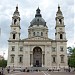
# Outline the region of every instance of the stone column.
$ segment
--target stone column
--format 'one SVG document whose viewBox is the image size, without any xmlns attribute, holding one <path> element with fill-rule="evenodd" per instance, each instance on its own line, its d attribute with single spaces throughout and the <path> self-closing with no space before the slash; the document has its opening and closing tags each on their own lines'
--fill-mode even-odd
<svg viewBox="0 0 75 75">
<path fill-rule="evenodd" d="M 33 66 L 33 53 L 32 55 L 32 68 Z"/>
<path fill-rule="evenodd" d="M 45 65 L 45 54 L 43 54 L 43 65 Z"/>
<path fill-rule="evenodd" d="M 42 68 L 43 66 L 43 53 L 42 55 Z"/>
<path fill-rule="evenodd" d="M 30 59 L 31 57 L 31 68 L 33 65 L 33 55 L 32 53 Z"/>
</svg>

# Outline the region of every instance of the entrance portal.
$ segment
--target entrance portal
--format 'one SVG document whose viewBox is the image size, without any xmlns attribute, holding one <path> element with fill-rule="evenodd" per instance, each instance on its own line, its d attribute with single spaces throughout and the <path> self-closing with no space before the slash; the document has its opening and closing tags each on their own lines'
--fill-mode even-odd
<svg viewBox="0 0 75 75">
<path fill-rule="evenodd" d="M 35 47 L 33 50 L 33 66 L 36 67 L 42 67 L 42 49 L 39 47 Z"/>
<path fill-rule="evenodd" d="M 36 65 L 39 66 L 39 60 L 36 60 Z"/>
</svg>

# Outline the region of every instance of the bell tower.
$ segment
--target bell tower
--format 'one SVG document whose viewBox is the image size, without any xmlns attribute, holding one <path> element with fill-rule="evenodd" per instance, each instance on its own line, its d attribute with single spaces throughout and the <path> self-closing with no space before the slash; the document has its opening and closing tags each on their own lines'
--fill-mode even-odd
<svg viewBox="0 0 75 75">
<path fill-rule="evenodd" d="M 64 24 L 64 18 L 59 5 L 58 6 L 58 12 L 57 10 L 55 21 L 56 19 L 56 28 L 55 26 L 56 31 L 55 36 L 55 40 L 66 40 L 65 25 Z"/>
<path fill-rule="evenodd" d="M 55 17 L 56 22 L 55 31 L 56 29 L 55 38 L 57 46 L 56 50 L 57 48 L 57 61 L 60 61 L 58 62 L 57 63 L 58 68 L 60 65 L 62 68 L 63 64 L 65 67 L 69 67 L 67 65 L 67 42 L 66 35 L 64 22 L 64 18 L 62 12 L 60 8 L 60 6 L 58 6 L 58 10 L 56 14 L 56 19 Z"/>
<path fill-rule="evenodd" d="M 16 9 L 14 13 L 12 18 L 11 29 L 10 36 L 9 40 L 19 40 L 20 38 L 20 28 L 21 30 L 20 25 L 20 15 L 18 10 L 18 6 L 16 6 Z"/>
</svg>

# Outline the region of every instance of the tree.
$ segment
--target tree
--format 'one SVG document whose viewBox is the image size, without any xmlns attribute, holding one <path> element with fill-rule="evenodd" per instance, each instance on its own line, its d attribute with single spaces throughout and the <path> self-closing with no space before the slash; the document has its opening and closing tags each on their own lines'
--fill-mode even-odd
<svg viewBox="0 0 75 75">
<path fill-rule="evenodd" d="M 75 69 L 75 46 L 74 48 L 70 47 L 67 48 L 69 52 L 68 63 L 69 67 L 74 67 Z"/>
<path fill-rule="evenodd" d="M 3 60 L 5 59 L 1 60 L 0 61 L 0 67 L 6 67 L 7 65 L 7 60 Z"/>
</svg>

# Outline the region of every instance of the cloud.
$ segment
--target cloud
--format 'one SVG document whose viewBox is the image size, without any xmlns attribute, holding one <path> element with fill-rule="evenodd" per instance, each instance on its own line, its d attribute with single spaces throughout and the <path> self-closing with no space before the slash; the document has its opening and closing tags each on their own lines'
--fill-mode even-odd
<svg viewBox="0 0 75 75">
<path fill-rule="evenodd" d="M 66 28 L 65 28 L 68 41 L 68 46 L 72 46 L 74 43 L 74 22 L 75 24 L 74 17 L 74 13 L 75 15 L 74 8 L 74 1 L 72 0 L 63 0 L 65 1 L 61 0 L 2 0 L 0 3 L 0 26 L 1 30 L 0 43 L 0 54 L 2 54 L 2 51 L 5 50 L 7 56 L 8 45 L 8 41 L 7 40 L 9 39 L 10 31 L 11 28 L 10 27 L 12 21 L 12 17 L 15 10 L 16 5 L 18 4 L 20 14 L 21 18 L 21 38 L 23 39 L 28 37 L 28 28 L 30 24 L 30 23 L 35 16 L 36 10 L 38 7 L 38 5 L 41 10 L 42 17 L 44 18 L 47 23 L 48 29 L 49 29 L 49 33 L 47 34 L 49 34 L 49 38 L 51 38 L 55 39 L 55 22 L 56 24 L 55 20 L 56 14 L 58 8 L 58 4 L 60 5 L 62 13 L 63 13 L 65 25 L 66 25 Z"/>
</svg>

